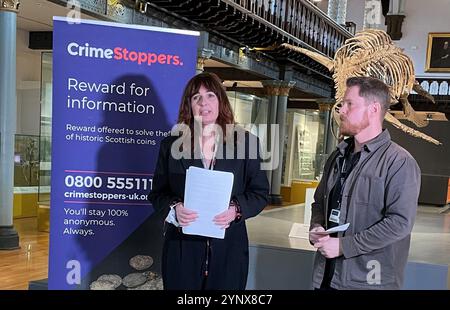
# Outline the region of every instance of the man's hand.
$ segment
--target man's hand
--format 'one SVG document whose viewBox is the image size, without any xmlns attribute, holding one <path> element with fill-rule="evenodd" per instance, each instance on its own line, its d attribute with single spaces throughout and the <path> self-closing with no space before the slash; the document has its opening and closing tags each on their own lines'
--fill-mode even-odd
<svg viewBox="0 0 450 310">
<path fill-rule="evenodd" d="M 180 225 L 180 226 L 185 227 L 187 226 L 196 220 L 198 216 L 198 213 L 192 210 L 188 209 L 184 207 L 183 203 L 180 203 L 175 206 L 175 209 L 177 221 Z"/>
<path fill-rule="evenodd" d="M 339 238 L 329 237 L 328 235 L 326 236 L 318 239 L 318 240 L 315 244 L 314 242 L 314 247 L 317 248 L 320 253 L 327 258 L 334 258 L 342 255 L 342 252 L 340 248 L 340 242 Z"/>
<path fill-rule="evenodd" d="M 326 230 L 321 226 L 317 226 L 310 230 L 309 235 L 309 239 L 312 244 L 314 244 L 321 238 L 329 237 L 330 236 L 326 235 L 315 234 L 315 232 L 322 232 Z"/>
<path fill-rule="evenodd" d="M 216 225 L 218 225 L 223 229 L 225 229 L 229 227 L 231 222 L 235 220 L 237 214 L 235 205 L 230 205 L 230 207 L 225 211 L 215 216 L 213 220 Z"/>
</svg>

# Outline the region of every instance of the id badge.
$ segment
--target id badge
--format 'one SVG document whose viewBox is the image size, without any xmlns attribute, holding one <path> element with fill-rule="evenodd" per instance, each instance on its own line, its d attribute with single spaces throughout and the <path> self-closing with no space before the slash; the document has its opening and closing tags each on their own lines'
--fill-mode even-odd
<svg viewBox="0 0 450 310">
<path fill-rule="evenodd" d="M 329 221 L 331 222 L 335 222 L 333 223 L 339 224 L 339 222 L 340 210 L 336 209 L 332 209 L 330 214 Z"/>
</svg>

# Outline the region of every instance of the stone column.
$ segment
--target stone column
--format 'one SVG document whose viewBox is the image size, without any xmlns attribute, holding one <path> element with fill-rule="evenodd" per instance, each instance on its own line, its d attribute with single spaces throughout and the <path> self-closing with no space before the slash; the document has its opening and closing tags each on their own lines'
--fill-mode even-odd
<svg viewBox="0 0 450 310">
<path fill-rule="evenodd" d="M 390 0 L 389 5 L 389 10 L 388 14 L 398 14 L 403 15 L 406 13 L 404 12 L 405 4 L 406 0 Z"/>
<path fill-rule="evenodd" d="M 278 149 L 278 145 L 273 144 L 277 141 L 272 141 L 271 124 L 277 124 L 276 119 L 277 113 L 277 109 L 279 90 L 280 81 L 274 80 L 265 80 L 260 83 L 262 83 L 269 100 L 268 105 L 267 120 L 266 141 L 267 145 L 262 147 L 265 147 L 265 151 L 269 151 L 271 155 L 269 160 L 273 162 L 279 159 Z M 271 186 L 272 174 L 273 168 L 267 171 L 267 177 L 269 182 L 270 188 Z"/>
<path fill-rule="evenodd" d="M 286 116 L 287 104 L 289 92 L 291 88 L 296 84 L 292 81 L 280 81 L 278 101 L 276 113 L 276 122 L 279 127 L 278 148 L 279 152 L 279 156 L 278 165 L 274 169 L 272 173 L 271 190 L 270 196 L 272 204 L 281 205 L 282 203 L 282 198 L 280 194 L 283 166 L 282 160 L 284 151 L 285 136 Z"/>
<path fill-rule="evenodd" d="M 1 175 L 0 180 L 0 250 L 7 250 L 19 248 L 19 237 L 13 226 L 13 197 L 14 163 L 14 136 L 16 128 L 16 40 L 16 23 L 19 4 L 19 0 L 0 0 L 0 171 Z"/>
<path fill-rule="evenodd" d="M 329 0 L 328 5 L 328 16 L 341 25 L 345 25 L 346 20 L 347 6 L 347 0 Z"/>
<path fill-rule="evenodd" d="M 406 1 L 402 0 L 391 0 L 389 4 L 389 11 L 385 18 L 385 23 L 387 26 L 387 33 L 391 36 L 392 40 L 400 40 L 402 37 L 402 24 L 405 17 L 404 6 Z"/>
<path fill-rule="evenodd" d="M 209 37 L 209 33 L 204 31 L 203 30 L 200 34 L 198 46 L 198 53 L 196 69 L 196 74 L 201 74 L 204 70 L 204 65 L 206 61 L 207 60 L 211 58 L 211 57 L 214 53 L 214 51 L 210 49 L 208 49 Z"/>
<path fill-rule="evenodd" d="M 324 153 L 328 155 L 334 150 L 337 144 L 337 140 L 334 138 L 331 125 L 332 117 L 331 111 L 335 101 L 334 99 L 321 99 L 317 101 L 319 106 L 319 111 L 325 114 L 324 141 Z"/>
<path fill-rule="evenodd" d="M 212 50 L 205 49 L 201 49 L 198 54 L 196 69 L 196 74 L 200 74 L 200 73 L 204 72 L 204 65 L 207 59 L 208 60 L 212 56 L 213 52 Z"/>
</svg>

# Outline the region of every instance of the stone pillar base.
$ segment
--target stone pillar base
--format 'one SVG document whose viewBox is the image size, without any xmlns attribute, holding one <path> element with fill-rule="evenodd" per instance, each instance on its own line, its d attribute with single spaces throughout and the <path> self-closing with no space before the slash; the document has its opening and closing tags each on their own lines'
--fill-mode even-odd
<svg viewBox="0 0 450 310">
<path fill-rule="evenodd" d="M 11 250 L 18 249 L 19 247 L 19 236 L 17 232 L 14 228 L 13 226 L 0 226 L 0 250 Z"/>
<path fill-rule="evenodd" d="M 270 200 L 270 204 L 275 205 L 282 205 L 282 196 L 277 194 L 270 194 L 269 198 Z"/>
</svg>

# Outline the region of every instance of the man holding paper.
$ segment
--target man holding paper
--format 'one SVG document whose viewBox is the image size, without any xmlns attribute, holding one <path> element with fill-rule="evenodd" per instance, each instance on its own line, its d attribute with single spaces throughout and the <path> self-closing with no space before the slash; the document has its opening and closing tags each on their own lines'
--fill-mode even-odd
<svg viewBox="0 0 450 310">
<path fill-rule="evenodd" d="M 313 276 L 313 286 L 317 289 L 401 289 L 403 282 L 403 275 L 409 252 L 411 231 L 414 223 L 420 187 L 420 170 L 416 162 L 409 153 L 391 140 L 387 129 L 382 129 L 383 119 L 391 101 L 389 89 L 381 80 L 367 77 L 348 78 L 346 92 L 340 111 L 340 134 L 349 138 L 341 142 L 327 160 L 322 178 L 315 193 L 310 228 L 310 241 L 318 250 L 315 258 Z"/>
<path fill-rule="evenodd" d="M 162 258 L 162 274 L 165 289 L 191 290 L 210 289 L 244 289 L 247 281 L 249 251 L 245 220 L 260 213 L 267 204 L 269 187 L 265 171 L 261 169 L 258 138 L 241 129 L 236 130 L 232 109 L 220 79 L 212 73 L 202 73 L 192 78 L 185 88 L 179 112 L 178 126 L 172 131 L 172 135 L 161 141 L 159 156 L 154 175 L 152 191 L 149 195 L 149 199 L 157 211 L 167 213 L 165 236 Z"/>
</svg>

